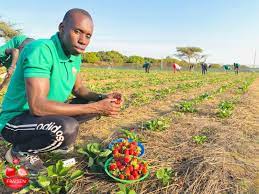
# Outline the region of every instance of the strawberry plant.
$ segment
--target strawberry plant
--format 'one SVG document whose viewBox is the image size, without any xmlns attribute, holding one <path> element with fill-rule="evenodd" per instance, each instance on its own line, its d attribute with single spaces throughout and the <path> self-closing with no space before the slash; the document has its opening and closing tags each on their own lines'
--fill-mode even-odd
<svg viewBox="0 0 259 194">
<path fill-rule="evenodd" d="M 162 168 L 156 171 L 156 177 L 160 180 L 163 185 L 165 185 L 169 184 L 171 179 L 172 179 L 173 172 L 171 168 Z"/>
<path fill-rule="evenodd" d="M 178 110 L 181 112 L 190 112 L 192 113 L 197 111 L 194 107 L 195 103 L 192 101 L 184 101 L 177 105 Z"/>
<path fill-rule="evenodd" d="M 123 184 L 119 183 L 121 184 L 118 184 L 120 190 L 117 192 L 115 193 L 118 194 L 136 194 L 136 192 L 132 189 Z"/>
<path fill-rule="evenodd" d="M 193 136 L 192 138 L 196 144 L 201 144 L 205 143 L 206 140 L 207 142 L 207 136 L 203 135 L 196 135 L 198 136 Z"/>
<path fill-rule="evenodd" d="M 145 125 L 145 129 L 153 131 L 161 131 L 165 130 L 169 127 L 171 126 L 167 123 L 169 122 L 164 119 L 156 119 L 154 120 L 148 121 Z"/>
<path fill-rule="evenodd" d="M 225 118 L 231 116 L 232 112 L 234 108 L 234 104 L 230 101 L 224 101 L 219 104 L 219 109 L 218 116 L 221 118 Z"/>
<path fill-rule="evenodd" d="M 36 181 L 32 183 L 19 192 L 22 193 L 26 193 L 30 191 L 33 191 L 37 192 L 41 191 L 46 193 L 55 194 L 66 193 L 70 191 L 71 190 L 73 186 L 75 181 L 83 176 L 83 172 L 81 170 L 77 170 L 73 171 L 71 167 L 64 167 L 62 161 L 58 161 L 56 164 L 48 166 L 47 168 L 47 172 L 43 172 L 37 177 Z"/>
<path fill-rule="evenodd" d="M 212 96 L 206 92 L 207 93 L 205 93 L 201 95 L 196 99 L 199 101 L 207 100 L 211 98 L 212 98 Z"/>
<path fill-rule="evenodd" d="M 131 130 L 125 129 L 121 129 L 118 131 L 122 132 L 122 137 L 125 138 L 130 139 L 137 142 L 141 142 L 142 141 L 141 138 L 139 138 L 137 134 L 134 130 L 135 129 L 129 129 Z"/>
<path fill-rule="evenodd" d="M 87 157 L 88 161 L 88 166 L 91 170 L 96 171 L 102 171 L 104 166 L 104 164 L 108 157 L 112 152 L 112 151 L 108 149 L 104 149 L 101 145 L 102 144 L 96 143 L 90 143 L 85 146 L 79 149 L 78 150 L 79 153 L 83 154 Z"/>
</svg>

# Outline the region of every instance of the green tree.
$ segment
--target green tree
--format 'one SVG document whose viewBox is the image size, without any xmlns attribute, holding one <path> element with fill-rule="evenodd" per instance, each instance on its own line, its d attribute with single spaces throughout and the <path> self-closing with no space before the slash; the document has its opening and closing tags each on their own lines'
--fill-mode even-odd
<svg viewBox="0 0 259 194">
<path fill-rule="evenodd" d="M 145 61 L 143 57 L 139 56 L 130 56 L 127 61 L 127 63 L 139 64 L 143 64 Z"/>
<path fill-rule="evenodd" d="M 100 59 L 97 54 L 96 52 L 88 52 L 84 54 L 83 53 L 82 60 L 83 62 L 90 63 L 95 63 L 100 61 Z"/>
<path fill-rule="evenodd" d="M 106 53 L 108 57 L 110 60 L 110 62 L 117 64 L 120 64 L 124 62 L 124 56 L 120 53 L 116 51 L 109 51 Z"/>
<path fill-rule="evenodd" d="M 1 20 L 0 21 L 0 37 L 4 38 L 6 41 L 12 38 L 12 37 L 17 35 L 21 33 L 21 30 L 20 29 L 16 29 L 14 28 L 14 24 L 12 24 L 5 22 Z"/>
<path fill-rule="evenodd" d="M 197 47 L 176 47 L 177 52 L 176 56 L 184 60 L 188 60 L 189 66 L 189 70 L 192 70 L 194 66 L 191 62 L 191 59 L 195 57 L 194 56 L 198 54 L 203 52 L 203 50 L 201 48 Z"/>
</svg>

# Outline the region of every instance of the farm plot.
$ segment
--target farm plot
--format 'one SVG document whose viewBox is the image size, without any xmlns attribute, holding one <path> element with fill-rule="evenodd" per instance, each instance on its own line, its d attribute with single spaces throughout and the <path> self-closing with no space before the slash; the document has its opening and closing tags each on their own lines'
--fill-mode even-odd
<svg viewBox="0 0 259 194">
<path fill-rule="evenodd" d="M 256 161 L 258 155 L 255 148 L 258 122 L 259 90 L 256 86 L 259 82 L 257 74 L 247 73 L 242 73 L 238 75 L 222 73 L 210 73 L 205 76 L 192 72 L 183 72 L 176 74 L 169 72 L 154 72 L 147 74 L 138 71 L 83 69 L 85 84 L 95 91 L 107 93 L 114 91 L 122 92 L 125 101 L 119 118 L 102 117 L 98 120 L 94 119 L 80 126 L 80 131 L 75 150 L 68 155 L 52 154 L 41 154 L 47 165 L 59 165 L 61 169 L 62 164 L 58 160 L 66 158 L 75 157 L 78 163 L 62 177 L 58 172 L 53 172 L 58 179 L 42 175 L 36 185 L 32 185 L 28 189 L 37 193 L 53 190 L 59 191 L 68 189 L 70 193 L 182 193 L 235 193 L 244 192 L 257 193 L 256 189 L 258 165 Z M 110 142 L 118 137 L 130 138 L 134 141 L 142 143 L 145 149 L 143 157 L 144 161 L 134 165 L 134 174 L 126 171 L 117 176 L 123 179 L 133 179 L 137 177 L 144 176 L 147 172 L 139 170 L 139 165 L 148 165 L 149 174 L 143 181 L 126 184 L 120 184 L 108 176 L 104 171 L 104 163 L 112 155 L 115 159 L 114 163 L 108 168 L 116 177 L 115 168 L 123 168 L 118 165 L 114 151 L 110 151 L 106 148 Z M 72 181 L 73 185 L 69 184 L 63 177 L 71 176 L 70 171 L 76 179 Z M 2 159 L 4 153 L 9 145 L 2 140 L 1 154 Z M 130 158 L 122 158 L 127 162 L 131 163 Z"/>
</svg>

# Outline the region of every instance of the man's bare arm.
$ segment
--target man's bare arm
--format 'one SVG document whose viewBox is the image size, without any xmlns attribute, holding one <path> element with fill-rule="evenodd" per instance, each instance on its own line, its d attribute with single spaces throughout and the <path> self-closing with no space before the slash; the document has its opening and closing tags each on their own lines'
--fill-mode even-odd
<svg viewBox="0 0 259 194">
<path fill-rule="evenodd" d="M 83 87 L 82 80 L 79 72 L 77 75 L 77 76 L 75 84 L 73 90 L 73 94 L 77 97 L 84 99 L 88 101 L 96 101 L 100 100 L 99 98 L 99 94 L 91 91 L 84 86 Z"/>
<path fill-rule="evenodd" d="M 6 76 L 5 75 L 4 79 L 0 85 L 0 90 L 6 85 L 7 85 L 10 79 L 11 75 L 12 75 L 14 70 L 16 66 L 17 61 L 19 56 L 19 50 L 17 49 L 6 49 L 5 52 L 6 55 L 12 55 L 12 57 L 11 66 L 8 68 Z"/>
<path fill-rule="evenodd" d="M 69 104 L 58 102 L 48 100 L 47 98 L 49 91 L 49 79 L 45 78 L 26 78 L 26 89 L 27 97 L 31 113 L 38 116 L 57 115 L 73 116 L 85 114 L 104 114 L 109 116 L 113 116 L 117 115 L 120 109 L 120 106 L 113 103 L 116 99 L 105 99 L 101 101 L 95 103 L 87 104 Z"/>
<path fill-rule="evenodd" d="M 7 55 L 12 55 L 12 58 L 11 65 L 8 70 L 8 71 L 12 71 L 10 72 L 12 73 L 16 66 L 17 61 L 19 57 L 19 50 L 17 49 L 6 49 L 5 52 Z"/>
</svg>

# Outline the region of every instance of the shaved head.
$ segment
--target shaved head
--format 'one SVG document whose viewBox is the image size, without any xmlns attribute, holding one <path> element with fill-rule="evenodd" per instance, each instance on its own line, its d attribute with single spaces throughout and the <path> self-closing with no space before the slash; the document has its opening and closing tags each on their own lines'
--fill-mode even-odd
<svg viewBox="0 0 259 194">
<path fill-rule="evenodd" d="M 59 37 L 64 50 L 67 55 L 76 55 L 84 53 L 85 49 L 88 45 L 90 41 L 90 39 L 93 33 L 93 27 L 94 27 L 93 23 L 92 18 L 88 12 L 82 9 L 75 8 L 66 12 L 62 22 L 60 23 L 59 28 Z"/>
<path fill-rule="evenodd" d="M 73 16 L 73 15 L 78 13 L 82 14 L 92 21 L 92 17 L 91 16 L 86 10 L 77 8 L 72 8 L 74 9 L 69 9 L 71 10 L 67 11 L 63 19 L 64 24 L 65 23 L 69 22 L 69 21 Z"/>
</svg>

